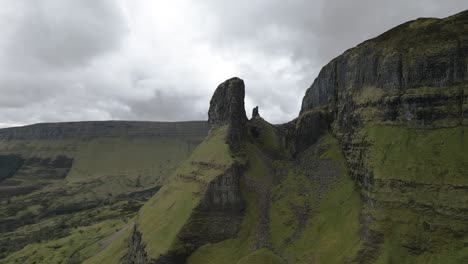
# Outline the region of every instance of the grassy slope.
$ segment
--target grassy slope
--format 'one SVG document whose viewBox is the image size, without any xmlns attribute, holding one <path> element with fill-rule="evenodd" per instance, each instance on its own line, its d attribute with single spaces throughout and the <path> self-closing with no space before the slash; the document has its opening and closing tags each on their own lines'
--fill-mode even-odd
<svg viewBox="0 0 468 264">
<path fill-rule="evenodd" d="M 367 129 L 369 139 L 373 143 L 370 148 L 367 163 L 376 180 L 383 183 L 375 187 L 374 198 L 382 204 L 370 210 L 376 221 L 372 227 L 385 234 L 385 241 L 377 263 L 462 263 L 468 259 L 468 250 L 465 245 L 468 241 L 468 229 L 463 211 L 468 203 L 465 189 L 468 184 L 466 173 L 468 169 L 468 145 L 468 136 L 465 132 L 465 127 L 460 127 L 429 130 L 410 129 L 401 127 L 385 126 L 376 126 Z M 384 184 L 391 181 L 404 182 L 401 186 L 394 187 Z M 417 254 L 411 253 L 407 246 L 417 248 L 423 252 Z"/>
<path fill-rule="evenodd" d="M 313 185 L 318 183 L 312 182 L 292 167 L 287 176 L 276 188 L 274 193 L 279 198 L 274 204 L 270 213 L 271 229 L 274 248 L 278 251 L 282 250 L 281 255 L 290 263 L 340 263 L 352 258 L 359 248 L 360 244 L 359 237 L 359 215 L 361 208 L 360 197 L 354 189 L 354 185 L 347 173 L 343 157 L 337 141 L 332 136 L 328 135 L 321 139 L 320 148 L 323 152 L 319 159 L 332 161 L 335 165 L 339 167 L 341 176 L 324 191 L 319 202 L 315 200 L 313 191 L 318 191 Z M 299 220 L 293 209 L 305 210 L 307 203 L 311 206 L 311 212 L 300 235 L 292 238 L 293 233 L 299 226 Z"/>
<path fill-rule="evenodd" d="M 242 258 L 238 263 L 239 264 L 282 264 L 286 262 L 269 250 L 267 249 L 260 249 Z"/>
<path fill-rule="evenodd" d="M 231 157 L 228 145 L 225 142 L 227 127 L 221 127 L 211 133 L 205 141 L 200 144 L 194 151 L 190 158 L 184 162 L 161 190 L 141 208 L 138 218 L 138 227 L 142 235 L 142 240 L 146 245 L 148 256 L 155 258 L 173 248 L 176 242 L 176 236 L 188 219 L 193 209 L 198 203 L 202 197 L 208 183 L 217 176 L 221 175 L 224 171 L 233 161 Z M 212 166 L 202 166 L 203 162 Z"/>
<path fill-rule="evenodd" d="M 258 157 L 258 149 L 254 146 L 249 144 L 247 147 L 247 153 L 250 164 L 248 170 L 244 173 L 245 177 L 241 183 L 241 193 L 246 202 L 247 206 L 243 221 L 239 232 L 236 238 L 227 240 L 217 243 L 203 246 L 193 253 L 191 257 L 188 259 L 187 263 L 192 264 L 199 264 L 204 263 L 208 264 L 223 263 L 228 264 L 232 263 L 234 264 L 244 257 L 252 253 L 251 249 L 255 241 L 254 235 L 258 216 L 258 203 L 257 205 L 258 195 L 254 192 L 247 189 L 245 178 L 251 178 L 260 180 L 265 179 L 267 170 L 265 166 Z"/>
<path fill-rule="evenodd" d="M 81 263 L 83 259 L 88 257 L 94 254 L 100 250 L 102 246 L 102 242 L 109 236 L 123 228 L 126 224 L 123 220 L 119 219 L 114 220 L 106 220 L 93 225 L 80 227 L 73 229 L 69 235 L 55 240 L 38 243 L 30 244 L 21 250 L 10 255 L 4 259 L 4 263 L 65 263 Z"/>
<path fill-rule="evenodd" d="M 83 263 L 85 264 L 89 264 L 116 263 L 114 264 L 120 263 L 120 260 L 124 257 L 127 252 L 128 248 L 128 240 L 130 237 L 133 230 L 132 228 L 128 228 L 120 237 L 118 237 L 113 241 L 106 247 L 101 250 L 96 254 L 90 255 L 91 257 L 86 259 Z"/>
<path fill-rule="evenodd" d="M 370 139 L 374 144 L 369 154 L 372 158 L 369 165 L 373 167 L 375 177 L 379 179 L 398 179 L 415 181 L 419 183 L 436 184 L 449 184 L 457 186 L 466 186 L 468 182 L 466 175 L 468 167 L 468 133 L 465 133 L 465 127 L 448 128 L 431 130 L 406 129 L 401 127 L 381 126 L 369 128 L 368 133 Z"/>
<path fill-rule="evenodd" d="M 278 138 L 270 125 L 265 123 L 261 125 L 261 132 L 254 144 L 247 144 L 245 156 L 248 161 L 249 167 L 245 174 L 245 179 L 242 186 L 242 194 L 247 203 L 247 209 L 240 231 L 235 239 L 230 239 L 219 243 L 206 245 L 197 250 L 188 260 L 189 264 L 208 263 L 223 263 L 227 264 L 246 263 L 309 263 L 313 260 L 317 263 L 339 263 L 356 253 L 359 247 L 358 228 L 359 230 L 358 215 L 361 207 L 358 193 L 354 190 L 352 181 L 347 175 L 342 154 L 337 141 L 330 136 L 324 138 L 321 145 L 324 151 L 320 158 L 326 160 L 331 160 L 341 169 L 342 177 L 324 195 L 322 202 L 317 205 L 317 212 L 308 219 L 301 235 L 282 246 L 298 226 L 297 216 L 291 208 L 303 208 L 304 204 L 313 197 L 301 194 L 303 190 L 312 188 L 313 183 L 303 175 L 296 165 L 289 160 L 277 160 L 265 159 L 263 152 L 269 153 L 273 150 L 280 151 Z M 269 166 L 276 172 L 275 179 L 280 179 L 279 183 L 274 185 L 272 191 L 273 201 L 269 211 L 270 240 L 273 251 L 262 249 L 254 251 L 256 225 L 258 220 L 258 194 L 245 186 L 247 181 L 255 180 L 268 183 Z M 275 157 L 282 156 L 276 153 Z"/>
<path fill-rule="evenodd" d="M 225 138 L 227 131 L 227 127 L 221 127 L 212 132 L 193 152 L 191 156 L 169 177 L 167 182 L 156 195 L 151 198 L 140 210 L 137 219 L 137 225 L 138 229 L 142 234 L 142 241 L 146 246 L 146 250 L 149 257 L 156 258 L 169 250 L 178 248 L 177 234 L 181 229 L 189 218 L 194 207 L 197 206 L 209 182 L 222 173 L 233 161 L 228 146 L 225 142 Z M 101 252 L 96 256 L 87 260 L 86 263 L 118 263 L 114 261 L 119 260 L 115 255 L 124 255 L 127 249 L 127 237 L 123 236 Z"/>
<path fill-rule="evenodd" d="M 85 177 L 93 177 L 100 176 L 104 174 L 116 175 L 127 174 L 138 174 L 142 176 L 143 180 L 142 184 L 154 183 L 157 179 L 156 178 L 167 176 L 167 172 L 175 170 L 181 161 L 191 153 L 195 145 L 177 138 L 157 138 L 153 139 L 131 138 L 123 138 L 119 139 L 107 138 L 102 138 L 93 141 L 80 147 L 80 149 L 75 158 L 75 165 L 71 171 L 67 179 L 71 181 L 79 180 Z"/>
<path fill-rule="evenodd" d="M 186 139 L 174 137 L 141 138 L 135 137 L 120 137 L 118 138 L 96 138 L 89 140 L 68 139 L 48 140 L 30 140 L 0 141 L 0 154 L 18 154 L 24 157 L 54 158 L 59 155 L 65 155 L 74 158 L 74 164 L 67 178 L 68 181 L 73 182 L 84 180 L 89 180 L 107 175 L 111 176 L 130 175 L 134 178 L 141 175 L 144 184 L 155 183 L 160 177 L 167 176 L 167 171 L 173 171 L 179 164 L 183 160 L 188 157 L 197 145 Z"/>
<path fill-rule="evenodd" d="M 128 208 L 138 206 L 141 201 L 130 204 L 118 201 L 120 195 L 143 190 L 161 184 L 168 175 L 173 172 L 180 163 L 190 155 L 196 145 L 187 139 L 171 137 L 149 138 L 123 137 L 119 138 L 97 138 L 90 140 L 78 140 L 74 139 L 52 140 L 0 141 L 0 154 L 18 154 L 24 157 L 56 158 L 59 154 L 74 158 L 74 163 L 67 178 L 63 180 L 37 179 L 32 172 L 11 178 L 22 186 L 48 184 L 43 188 L 26 195 L 9 198 L 11 205 L 0 205 L 0 214 L 3 220 L 21 221 L 22 216 L 32 217 L 41 216 L 37 223 L 21 227 L 12 232 L 0 234 L 0 242 L 10 243 L 30 237 L 35 237 L 43 242 L 30 245 L 8 257 L 7 264 L 17 260 L 23 263 L 32 263 L 40 258 L 47 259 L 47 263 L 59 263 L 59 254 L 62 260 L 70 260 L 71 252 L 80 251 L 73 256 L 78 262 L 93 255 L 98 237 L 103 238 L 109 234 L 106 228 L 96 228 L 92 238 L 85 232 L 76 232 L 71 227 L 76 225 L 84 229 L 103 224 L 110 218 L 121 221 L 131 216 Z M 101 205 L 95 210 L 86 210 L 81 213 L 68 213 L 64 215 L 42 218 L 45 213 L 56 208 L 65 208 L 73 204 L 81 205 L 94 202 L 112 204 L 116 203 L 114 207 Z M 57 250 L 49 245 L 71 240 L 83 242 L 70 244 Z M 49 228 L 60 230 L 57 235 L 66 237 L 60 238 L 43 234 Z M 59 224 L 64 228 L 56 228 Z M 9 206 L 16 206 L 11 210 Z M 16 213 L 12 214 L 13 209 Z"/>
</svg>

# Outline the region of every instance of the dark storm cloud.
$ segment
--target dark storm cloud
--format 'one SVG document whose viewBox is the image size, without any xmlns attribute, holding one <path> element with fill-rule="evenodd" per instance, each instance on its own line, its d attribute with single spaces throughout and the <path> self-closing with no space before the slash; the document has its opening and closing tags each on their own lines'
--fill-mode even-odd
<svg viewBox="0 0 468 264">
<path fill-rule="evenodd" d="M 252 106 L 260 105 L 260 114 L 268 120 L 275 123 L 288 121 L 297 116 L 303 94 L 323 65 L 346 50 L 399 24 L 420 17 L 444 17 L 468 9 L 468 2 L 464 0 L 439 1 L 435 0 L 416 1 L 334 0 L 309 1 L 305 0 L 248 0 L 228 1 L 210 0 L 198 1 L 184 0 L 162 1 L 127 0 L 17 0 L 3 2 L 0 14 L 0 126 L 49 121 L 120 119 L 153 120 L 178 120 L 205 119 L 210 97 L 219 83 L 233 76 L 244 78 L 246 85 L 246 109 L 249 115 Z"/>
</svg>

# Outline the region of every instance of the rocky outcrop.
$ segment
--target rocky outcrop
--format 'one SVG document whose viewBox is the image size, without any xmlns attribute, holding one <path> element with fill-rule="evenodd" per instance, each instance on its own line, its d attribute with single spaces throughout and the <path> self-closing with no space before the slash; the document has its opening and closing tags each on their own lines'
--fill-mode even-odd
<svg viewBox="0 0 468 264">
<path fill-rule="evenodd" d="M 468 124 L 468 40 L 467 36 L 468 10 L 453 16 L 443 19 L 419 19 L 405 23 L 373 39 L 369 40 L 346 52 L 333 60 L 322 69 L 312 85 L 307 91 L 302 103 L 301 116 L 325 108 L 330 109 L 330 119 L 333 123 L 333 131 L 340 141 L 354 175 L 366 189 L 371 181 L 366 175 L 368 170 L 362 167 L 362 160 L 367 148 L 365 140 L 358 135 L 358 130 L 370 124 L 388 124 L 419 128 L 451 127 Z M 313 133 L 310 137 L 312 141 L 317 136 Z M 308 129 L 309 135 L 313 131 Z"/>
<path fill-rule="evenodd" d="M 244 105 L 245 87 L 243 80 L 235 77 L 224 82 L 218 86 L 210 102 L 210 106 L 208 114 L 208 121 L 210 125 L 214 126 L 229 125 L 227 140 L 227 142 L 233 151 L 238 150 L 245 134 L 247 118 Z"/>
<path fill-rule="evenodd" d="M 277 126 L 285 142 L 284 144 L 288 146 L 293 156 L 295 156 L 308 148 L 317 142 L 319 138 L 328 132 L 332 121 L 332 117 L 330 113 L 327 109 L 316 109 L 305 112 L 299 117 L 288 123 Z"/>
<path fill-rule="evenodd" d="M 259 109 L 257 105 L 256 107 L 253 108 L 252 113 L 252 118 L 259 117 L 260 117 L 259 113 Z"/>
<path fill-rule="evenodd" d="M 420 19 L 405 23 L 373 39 L 369 40 L 346 52 L 332 61 L 323 68 L 312 85 L 307 91 L 302 104 L 301 112 L 327 105 L 333 109 L 339 132 L 349 132 L 349 128 L 367 121 L 394 122 L 416 126 L 425 126 L 442 125 L 451 126 L 462 123 L 468 116 L 467 90 L 468 72 L 468 41 L 466 27 L 468 20 L 468 10 L 454 16 L 444 19 Z"/>
<path fill-rule="evenodd" d="M 127 121 L 85 121 L 83 122 L 45 123 L 30 125 L 22 127 L 16 127 L 0 129 L 0 140 L 24 140 L 47 139 L 78 138 L 108 137 L 131 136 L 149 136 L 187 137 L 198 136 L 203 137 L 207 135 L 210 126 L 204 121 L 174 122 Z"/>
<path fill-rule="evenodd" d="M 391 160 L 386 156 L 397 148 L 404 151 L 410 141 L 424 136 L 437 129 L 453 128 L 452 133 L 460 132 L 457 141 L 463 146 L 466 140 L 463 131 L 468 122 L 468 11 L 443 19 L 418 19 L 401 25 L 346 52 L 333 60 L 322 69 L 303 99 L 300 117 L 296 121 L 282 127 L 295 147 L 315 141 L 321 129 L 328 123 L 330 131 L 338 138 L 352 176 L 357 183 L 365 204 L 361 217 L 363 248 L 354 262 L 361 263 L 372 263 L 386 240 L 390 239 L 414 256 L 439 250 L 441 244 L 451 243 L 455 247 L 464 247 L 459 234 L 466 231 L 466 227 L 459 227 L 459 218 L 467 218 L 467 207 L 458 205 L 459 197 L 467 197 L 468 181 L 457 180 L 456 192 L 449 182 L 457 178 L 449 173 L 451 164 L 441 164 L 446 170 L 438 175 L 444 181 L 426 179 L 421 169 L 433 160 L 441 157 L 438 144 L 447 144 L 451 139 L 437 143 L 433 140 L 424 143 L 433 146 L 430 153 L 418 153 L 418 155 L 427 155 L 428 159 L 417 162 L 412 161 L 414 157 L 399 157 L 407 170 L 378 171 L 374 168 Z M 396 145 L 385 145 L 371 152 L 378 137 L 400 137 L 406 139 Z M 458 159 L 467 152 L 462 147 L 449 155 L 450 159 Z M 368 129 L 377 127 L 384 132 L 369 139 Z M 389 238 L 392 229 L 401 230 L 398 238 Z M 321 123 L 318 113 L 327 114 L 326 122 Z M 456 167 L 460 170 L 467 164 L 457 163 Z M 406 215 L 403 222 L 396 212 Z M 375 158 L 384 152 L 382 160 Z M 401 134 L 391 134 L 386 131 L 394 131 Z M 402 130 L 390 130 L 398 126 Z M 437 227 L 431 230 L 428 226 Z"/>
</svg>

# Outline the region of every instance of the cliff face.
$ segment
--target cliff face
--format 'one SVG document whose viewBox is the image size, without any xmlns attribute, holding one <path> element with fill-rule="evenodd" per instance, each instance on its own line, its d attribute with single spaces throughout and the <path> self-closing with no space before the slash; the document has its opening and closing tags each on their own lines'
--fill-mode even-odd
<svg viewBox="0 0 468 264">
<path fill-rule="evenodd" d="M 37 124 L 21 127 L 16 127 L 0 129 L 0 140 L 29 140 L 50 139 L 85 138 L 131 136 L 138 137 L 156 137 L 160 136 L 177 137 L 204 137 L 207 133 L 209 126 L 208 122 L 202 121 L 174 122 L 157 122 L 135 121 L 85 121 L 82 122 L 46 123 Z"/>
<path fill-rule="evenodd" d="M 307 91 L 302 104 L 301 113 L 311 109 L 327 106 L 333 109 L 339 131 L 345 132 L 350 128 L 366 121 L 386 121 L 415 126 L 452 126 L 466 122 L 468 105 L 467 101 L 466 84 L 468 80 L 468 39 L 467 35 L 468 11 L 445 19 L 420 19 L 403 24 L 375 38 L 361 44 L 333 60 L 323 68 L 312 85 Z"/>
<path fill-rule="evenodd" d="M 245 128 L 247 120 L 244 104 L 245 90 L 245 86 L 243 80 L 235 77 L 224 82 L 218 86 L 210 102 L 210 106 L 208 114 L 208 121 L 212 126 L 229 125 L 227 140 L 232 150 L 236 150 L 239 148 L 245 134 Z"/>
<path fill-rule="evenodd" d="M 317 138 L 316 119 L 303 119 L 318 112 L 329 114 L 329 127 L 340 143 L 353 179 L 357 182 L 365 203 L 361 216 L 362 238 L 365 246 L 354 259 L 359 263 L 371 263 L 377 261 L 415 262 L 430 258 L 454 262 L 467 258 L 466 254 L 456 253 L 463 249 L 468 227 L 462 222 L 468 220 L 468 181 L 466 156 L 468 151 L 466 128 L 468 121 L 468 11 L 443 19 L 420 19 L 403 24 L 342 54 L 324 67 L 304 97 L 300 117 L 285 129 L 291 135 L 309 134 L 308 139 Z M 300 137 L 296 136 L 289 140 L 292 146 Z"/>
</svg>

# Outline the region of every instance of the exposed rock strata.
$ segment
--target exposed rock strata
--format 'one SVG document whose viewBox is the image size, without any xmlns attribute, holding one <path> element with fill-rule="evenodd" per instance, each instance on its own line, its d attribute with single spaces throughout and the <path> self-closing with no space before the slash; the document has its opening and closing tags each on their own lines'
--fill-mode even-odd
<svg viewBox="0 0 468 264">
<path fill-rule="evenodd" d="M 337 121 L 337 132 L 346 133 L 354 127 L 365 121 L 395 122 L 412 126 L 452 126 L 462 123 L 468 116 L 467 90 L 468 70 L 468 40 L 465 27 L 468 22 L 468 12 L 464 12 L 442 20 L 436 19 L 420 19 L 403 24 L 373 39 L 369 40 L 346 52 L 333 60 L 322 69 L 313 84 L 307 91 L 302 104 L 301 112 L 328 105 L 334 112 L 334 117 Z"/>
<path fill-rule="evenodd" d="M 123 259 L 123 263 L 148 264 L 164 264 L 185 263 L 187 257 L 198 248 L 204 244 L 215 243 L 234 237 L 239 230 L 245 205 L 240 192 L 240 180 L 243 173 L 243 167 L 238 164 L 233 164 L 233 166 L 227 169 L 224 174 L 220 175 L 214 180 L 210 182 L 204 195 L 198 206 L 193 210 L 189 220 L 179 233 L 177 237 L 181 248 L 177 250 L 170 251 L 156 259 L 149 259 L 146 253 L 145 246 L 142 242 L 141 235 L 137 228 L 135 228 L 132 235 L 129 240 L 129 250 L 127 254 Z"/>
<path fill-rule="evenodd" d="M 453 242 L 460 246 L 460 233 L 467 229 L 459 228 L 459 218 L 467 219 L 466 206 L 459 206 L 459 201 L 447 205 L 441 197 L 457 201 L 459 197 L 467 197 L 466 185 L 458 186 L 456 191 L 447 185 L 441 184 L 427 186 L 411 179 L 406 179 L 396 182 L 392 179 L 376 180 L 373 169 L 369 164 L 370 155 L 369 150 L 373 143 L 364 132 L 366 127 L 384 124 L 409 128 L 428 129 L 463 126 L 468 125 L 468 10 L 454 16 L 444 19 L 420 19 L 403 24 L 346 52 L 333 60 L 323 68 L 303 99 L 301 117 L 326 109 L 330 109 L 330 128 L 340 142 L 353 178 L 357 181 L 366 204 L 366 209 L 361 217 L 364 248 L 358 255 L 354 261 L 361 263 L 373 262 L 379 249 L 386 239 L 381 232 L 390 232 L 384 228 L 377 231 L 374 224 L 391 229 L 393 225 L 404 226 L 413 232 L 400 234 L 405 242 L 401 246 L 406 248 L 412 254 L 417 255 L 437 249 L 439 245 Z M 283 131 L 290 136 L 288 142 L 297 150 L 297 141 L 304 137 L 313 142 L 318 132 L 314 126 L 305 126 L 304 133 L 299 129 L 301 121 L 298 119 L 291 124 L 283 126 Z M 389 210 L 403 210 L 415 219 L 403 224 L 391 214 L 382 219 L 368 213 L 375 211 L 377 215 Z M 424 219 L 432 219 L 436 220 L 438 225 L 420 224 Z M 430 239 L 423 242 L 414 233 Z"/>
<path fill-rule="evenodd" d="M 244 81 L 236 77 L 227 80 L 218 86 L 210 102 L 210 106 L 208 114 L 209 118 L 208 121 L 212 126 L 229 125 L 229 129 L 227 139 L 227 141 L 232 150 L 238 150 L 246 132 L 245 129 L 247 118 L 244 106 L 245 88 Z"/>
<path fill-rule="evenodd" d="M 135 121 L 85 121 L 83 122 L 44 123 L 20 127 L 16 127 L 0 129 L 0 140 L 23 140 L 46 139 L 77 138 L 104 137 L 133 136 L 166 136 L 170 137 L 189 136 L 206 136 L 210 126 L 204 121 L 174 122 L 157 122 Z"/>
</svg>

